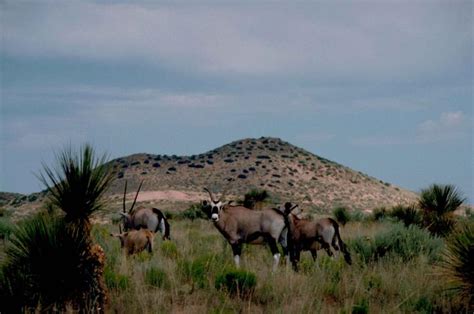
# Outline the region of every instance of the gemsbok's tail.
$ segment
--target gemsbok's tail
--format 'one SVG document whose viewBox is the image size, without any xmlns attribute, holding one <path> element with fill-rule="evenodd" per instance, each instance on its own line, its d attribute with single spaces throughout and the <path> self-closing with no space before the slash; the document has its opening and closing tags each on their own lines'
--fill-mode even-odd
<svg viewBox="0 0 474 314">
<path fill-rule="evenodd" d="M 348 250 L 346 245 L 342 240 L 340 236 L 339 227 L 338 223 L 335 221 L 331 219 L 333 222 L 333 223 L 335 230 L 335 234 L 337 238 L 340 249 L 342 252 L 345 260 L 350 266 L 352 263 L 352 261 L 351 256 Z"/>
</svg>

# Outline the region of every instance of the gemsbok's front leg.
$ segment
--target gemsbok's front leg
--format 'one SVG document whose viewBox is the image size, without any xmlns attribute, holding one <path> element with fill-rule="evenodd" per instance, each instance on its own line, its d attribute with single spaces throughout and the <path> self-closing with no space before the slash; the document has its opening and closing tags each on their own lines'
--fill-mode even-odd
<svg viewBox="0 0 474 314">
<path fill-rule="evenodd" d="M 240 268 L 240 257 L 242 249 L 242 245 L 238 243 L 234 243 L 236 244 L 231 244 L 232 249 L 234 257 L 234 261 L 236 266 L 236 268 Z"/>
<path fill-rule="evenodd" d="M 273 265 L 272 272 L 276 272 L 276 271 L 278 267 L 281 254 L 280 253 L 277 246 L 276 242 L 274 238 L 269 237 L 267 240 L 268 243 L 270 247 L 273 257 L 274 260 Z"/>
</svg>

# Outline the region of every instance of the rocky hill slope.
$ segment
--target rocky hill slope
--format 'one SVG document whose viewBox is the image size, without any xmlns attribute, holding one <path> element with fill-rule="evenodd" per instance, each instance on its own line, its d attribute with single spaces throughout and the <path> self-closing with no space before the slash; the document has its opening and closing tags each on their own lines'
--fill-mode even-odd
<svg viewBox="0 0 474 314">
<path fill-rule="evenodd" d="M 416 199 L 416 194 L 372 177 L 316 155 L 277 138 L 262 137 L 258 139 L 242 139 L 201 154 L 192 156 L 158 155 L 142 153 L 111 160 L 117 178 L 110 191 L 110 195 L 119 205 L 125 181 L 128 180 L 130 199 L 141 180 L 145 181 L 138 201 L 153 203 L 170 204 L 182 201 L 186 203 L 197 201 L 206 196 L 202 191 L 205 186 L 216 192 L 222 191 L 231 179 L 229 194 L 233 199 L 242 198 L 245 193 L 253 189 L 265 189 L 271 194 L 275 202 L 291 200 L 309 207 L 326 210 L 339 206 L 344 206 L 352 209 L 369 210 L 376 207 L 410 203 Z"/>
</svg>

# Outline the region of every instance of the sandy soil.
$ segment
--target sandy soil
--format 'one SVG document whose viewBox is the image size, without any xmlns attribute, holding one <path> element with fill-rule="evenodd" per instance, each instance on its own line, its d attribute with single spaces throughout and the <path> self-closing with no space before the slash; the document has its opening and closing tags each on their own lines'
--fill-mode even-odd
<svg viewBox="0 0 474 314">
<path fill-rule="evenodd" d="M 164 200 L 173 201 L 192 202 L 201 200 L 206 199 L 207 195 L 208 194 L 196 192 L 186 192 L 174 190 L 166 190 L 162 191 L 143 191 L 138 195 L 137 202 L 150 201 L 159 201 Z M 127 195 L 127 199 L 133 199 L 134 195 L 130 194 L 131 195 Z"/>
</svg>

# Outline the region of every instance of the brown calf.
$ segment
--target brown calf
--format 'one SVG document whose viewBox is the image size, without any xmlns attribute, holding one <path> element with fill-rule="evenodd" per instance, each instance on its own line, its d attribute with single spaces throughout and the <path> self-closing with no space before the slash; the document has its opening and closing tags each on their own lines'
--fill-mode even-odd
<svg viewBox="0 0 474 314">
<path fill-rule="evenodd" d="M 126 232 L 118 234 L 112 234 L 110 235 L 120 239 L 122 248 L 125 248 L 127 254 L 130 255 L 135 254 L 147 249 L 150 254 L 153 250 L 153 245 L 154 233 L 146 229 L 141 229 L 139 230 L 133 230 Z"/>
</svg>

